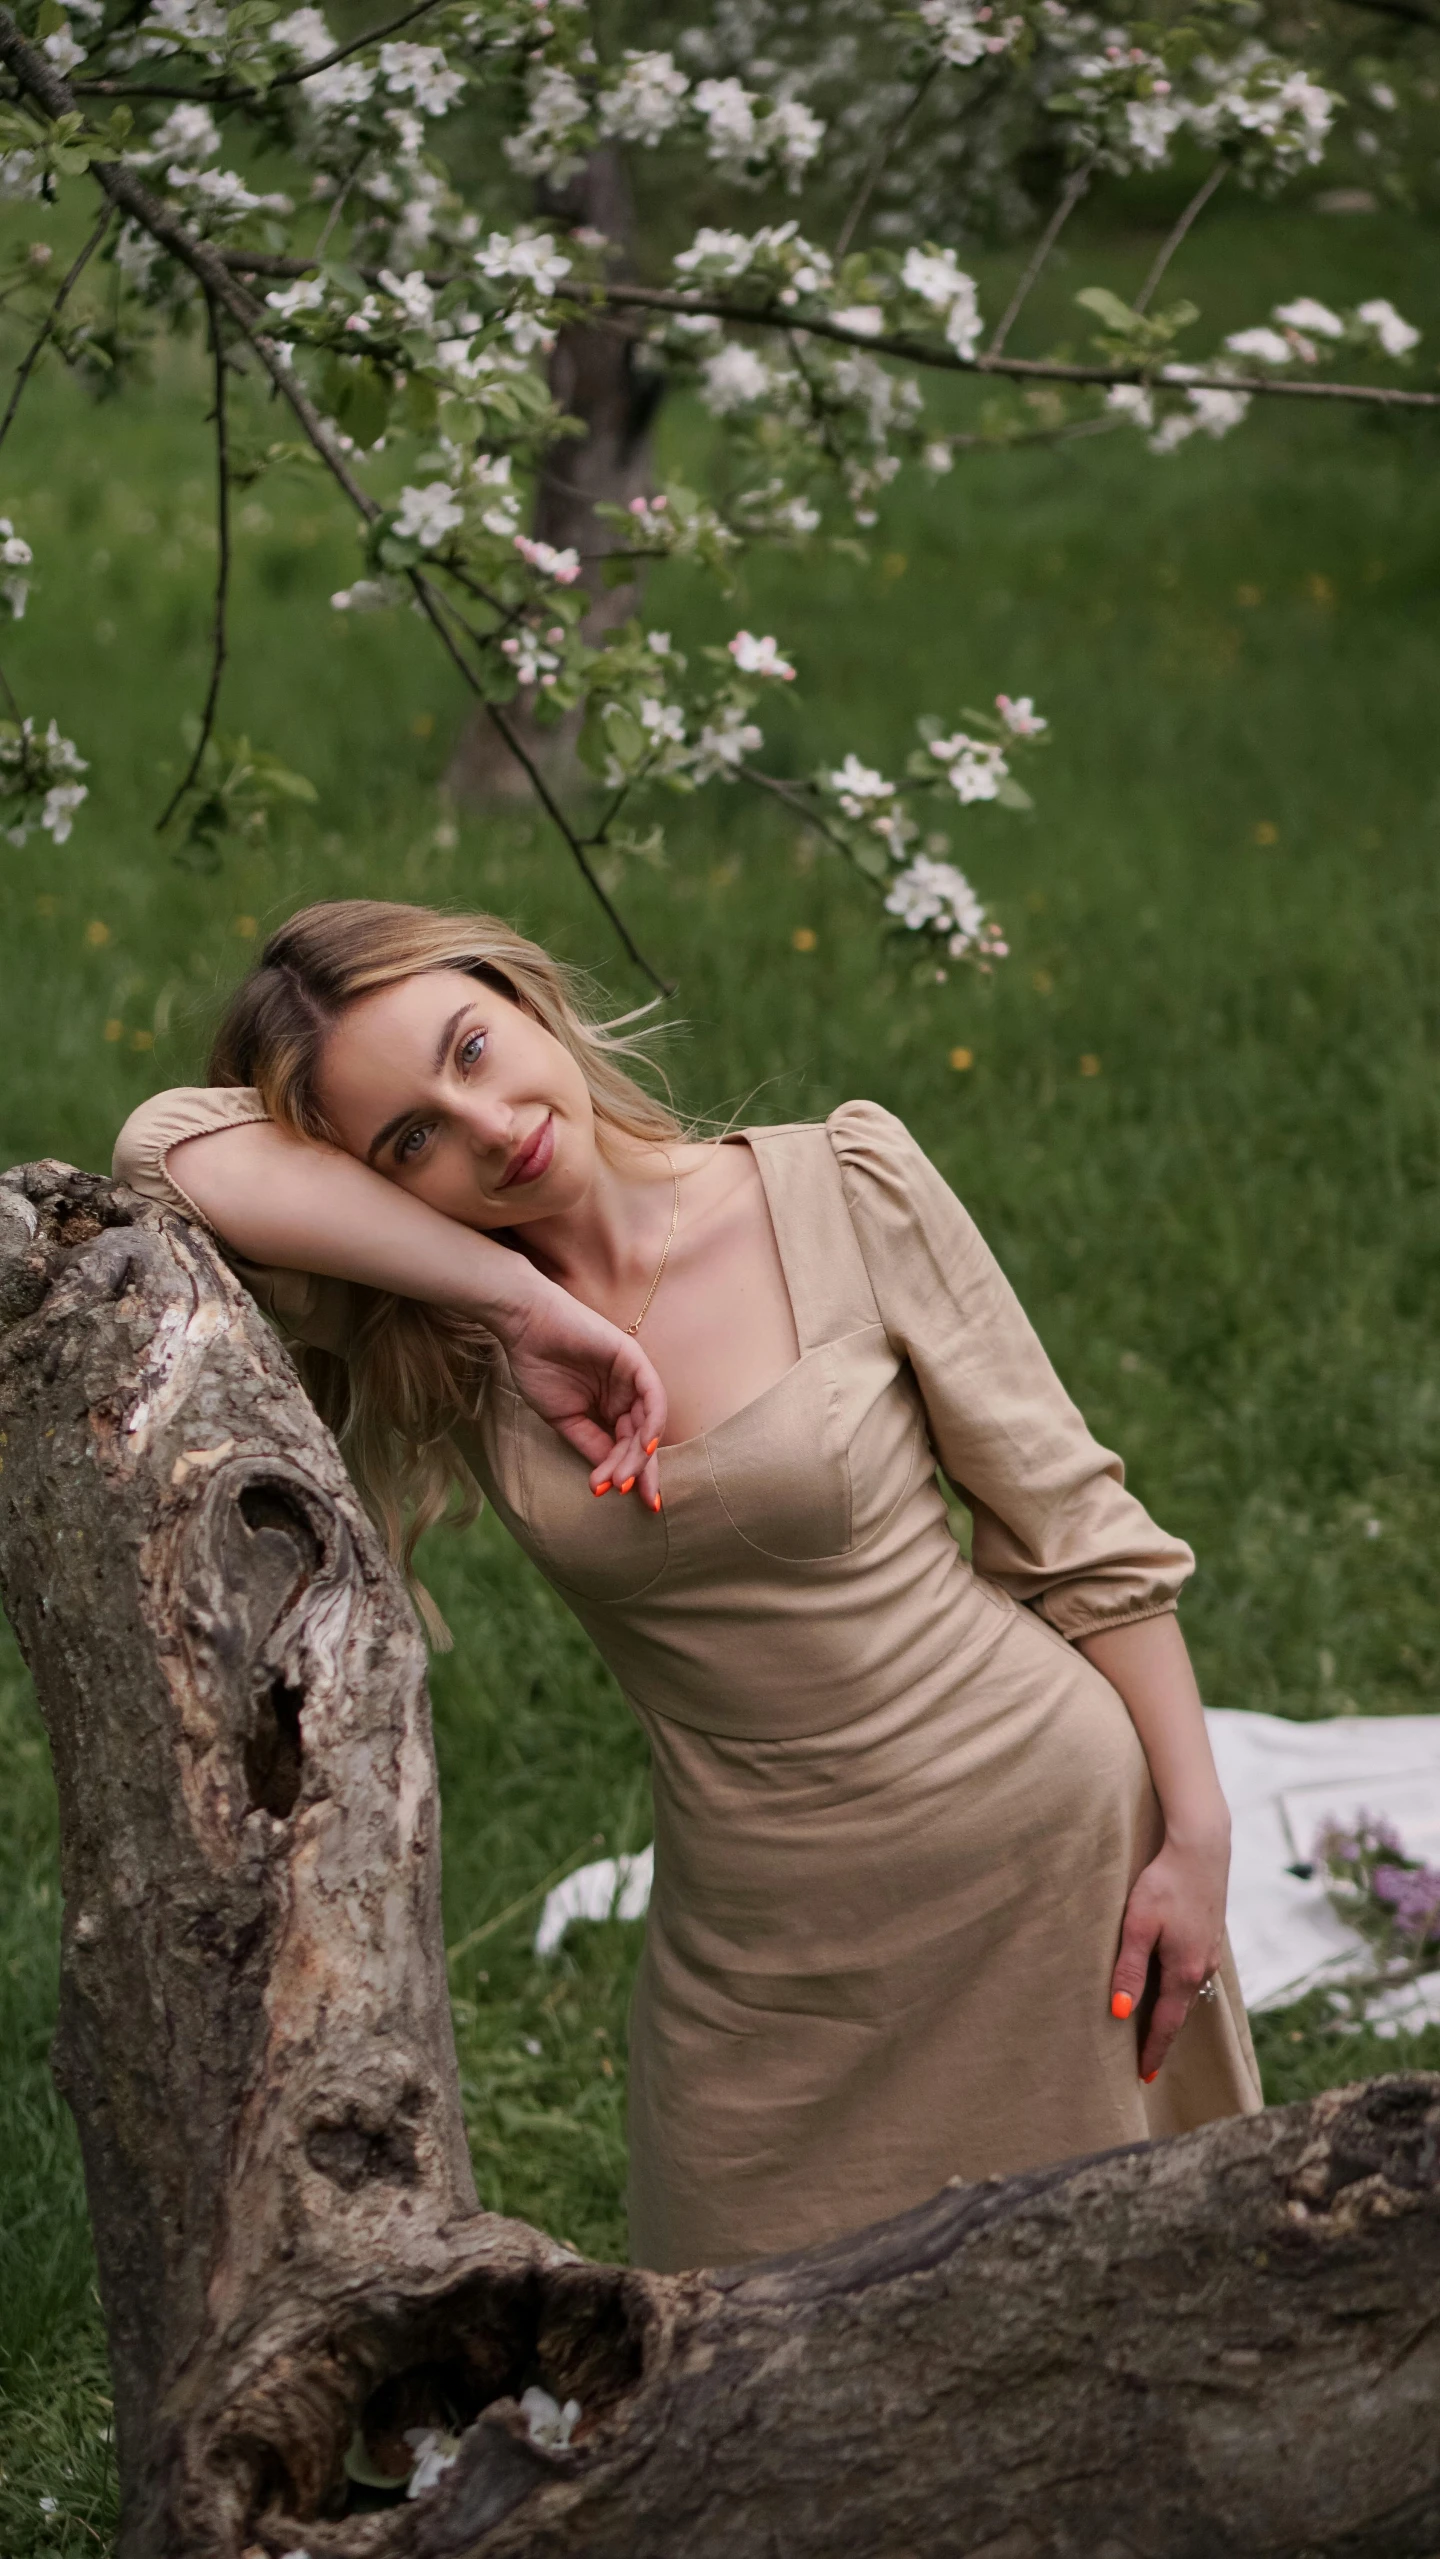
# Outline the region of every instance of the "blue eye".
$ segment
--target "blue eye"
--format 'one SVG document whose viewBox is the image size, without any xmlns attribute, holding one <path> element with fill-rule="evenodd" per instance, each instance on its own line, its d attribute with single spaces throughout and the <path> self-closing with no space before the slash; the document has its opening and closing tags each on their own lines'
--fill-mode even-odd
<svg viewBox="0 0 1440 2559">
<path fill-rule="evenodd" d="M 478 1061 L 484 1050 L 487 1034 L 482 1028 L 469 1033 L 461 1043 L 458 1053 L 458 1062 L 463 1070 L 467 1070 Z"/>
<path fill-rule="evenodd" d="M 398 1142 L 395 1149 L 396 1161 L 402 1164 L 416 1160 L 429 1133 L 426 1127 L 419 1126 L 410 1128 Z"/>
</svg>

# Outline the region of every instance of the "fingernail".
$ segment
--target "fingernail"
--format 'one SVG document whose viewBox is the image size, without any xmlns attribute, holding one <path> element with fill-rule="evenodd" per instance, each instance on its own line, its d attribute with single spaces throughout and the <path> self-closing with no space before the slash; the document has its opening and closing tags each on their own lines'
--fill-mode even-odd
<svg viewBox="0 0 1440 2559">
<path fill-rule="evenodd" d="M 652 1505 L 653 1512 L 658 1515 L 661 1511 L 662 1507 L 661 1499 L 657 1493 Z"/>
<path fill-rule="evenodd" d="M 1134 2003 L 1130 1995 L 1123 1992 L 1117 1992 L 1111 1998 L 1111 2013 L 1114 2018 L 1123 2021 L 1129 2018 L 1133 2010 Z"/>
<path fill-rule="evenodd" d="M 646 1446 L 645 1455 L 652 1456 L 656 1451 L 660 1443 L 657 1435 Z"/>
<path fill-rule="evenodd" d="M 608 1480 L 592 1487 L 593 1494 L 598 1497 L 608 1492 L 611 1488 L 611 1484 Z"/>
<path fill-rule="evenodd" d="M 1158 2077 L 1158 2067 L 1149 2073 L 1141 2073 L 1142 2082 L 1147 2085 L 1152 2084 L 1154 2080 Z"/>
<path fill-rule="evenodd" d="M 629 1478 L 624 1480 L 620 1486 L 621 1494 L 627 1494 L 631 1490 L 636 1479 L 633 1475 Z"/>
</svg>

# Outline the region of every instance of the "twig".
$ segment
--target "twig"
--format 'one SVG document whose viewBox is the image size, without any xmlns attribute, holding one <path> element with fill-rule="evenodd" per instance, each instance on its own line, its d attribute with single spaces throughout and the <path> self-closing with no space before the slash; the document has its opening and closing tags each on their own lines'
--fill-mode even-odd
<svg viewBox="0 0 1440 2559">
<path fill-rule="evenodd" d="M 908 103 L 881 138 L 870 160 L 855 199 L 844 221 L 833 252 L 834 262 L 838 266 L 845 256 L 893 148 L 930 88 L 941 67 L 938 57 L 925 71 Z"/>
<path fill-rule="evenodd" d="M 196 780 L 212 733 L 227 654 L 227 607 L 230 564 L 230 483 L 227 396 L 227 364 L 220 311 L 212 297 L 206 294 L 213 352 L 217 482 L 216 516 L 218 558 L 214 605 L 211 671 L 196 744 L 188 767 L 156 825 L 156 832 L 162 834 Z"/>
<path fill-rule="evenodd" d="M 467 687 L 481 701 L 492 724 L 526 774 L 539 800 L 567 845 L 590 890 L 602 908 L 631 960 L 664 997 L 675 994 L 675 983 L 662 977 L 647 959 L 595 873 L 584 844 L 560 808 L 537 765 L 500 707 L 485 696 L 483 688 L 447 627 L 444 617 L 445 601 L 418 570 L 407 572 L 413 590 Z"/>
<path fill-rule="evenodd" d="M 339 46 L 313 62 L 304 63 L 271 79 L 262 93 L 246 87 L 178 87 L 130 83 L 102 78 L 72 81 L 69 85 L 76 96 L 93 95 L 123 99 L 178 98 L 213 105 L 239 103 L 261 104 L 273 91 L 297 84 L 335 66 L 367 46 L 393 34 L 443 4 L 445 0 L 419 0 L 417 5 Z"/>
<path fill-rule="evenodd" d="M 1098 155 L 1093 152 L 1089 158 L 1072 172 L 1059 201 L 1018 283 L 987 350 L 987 360 L 992 360 L 1001 353 L 1011 328 L 1040 274 L 1061 231 L 1086 190 Z"/>
<path fill-rule="evenodd" d="M 27 383 L 70 293 L 91 257 L 102 241 L 114 217 L 113 208 L 107 203 L 100 222 L 82 248 L 63 280 L 37 333 L 18 368 L 4 417 L 0 424 L 0 446 L 4 443 L 16 414 Z"/>
<path fill-rule="evenodd" d="M 1220 160 L 1182 212 L 1158 253 L 1132 307 L 1139 314 L 1146 310 L 1171 260 L 1181 245 L 1189 230 L 1227 175 L 1229 163 Z"/>
<path fill-rule="evenodd" d="M 742 764 L 736 768 L 739 777 L 777 798 L 795 815 L 814 828 L 840 853 L 853 863 L 852 847 L 820 810 L 803 798 L 795 786 L 775 777 L 764 774 L 754 767 Z"/>
<path fill-rule="evenodd" d="M 0 690 L 17 725 L 23 726 L 23 720 L 19 705 L 4 670 L 0 666 Z"/>
</svg>

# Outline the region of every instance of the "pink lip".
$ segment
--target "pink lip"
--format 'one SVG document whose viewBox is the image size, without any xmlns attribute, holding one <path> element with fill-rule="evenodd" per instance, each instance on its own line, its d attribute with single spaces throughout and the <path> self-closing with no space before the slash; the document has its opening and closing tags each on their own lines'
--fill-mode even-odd
<svg viewBox="0 0 1440 2559">
<path fill-rule="evenodd" d="M 555 1143 L 553 1113 L 548 1113 L 539 1127 L 520 1147 L 510 1163 L 500 1185 L 503 1188 L 523 1186 L 541 1178 L 548 1169 L 553 1158 Z"/>
</svg>

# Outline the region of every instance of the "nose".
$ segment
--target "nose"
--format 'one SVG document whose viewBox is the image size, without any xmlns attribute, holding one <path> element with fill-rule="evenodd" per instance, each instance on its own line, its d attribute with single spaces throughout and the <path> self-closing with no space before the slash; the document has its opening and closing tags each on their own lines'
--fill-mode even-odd
<svg viewBox="0 0 1440 2559">
<path fill-rule="evenodd" d="M 477 1161 L 487 1161 L 489 1169 L 498 1170 L 513 1151 L 519 1135 L 512 1107 L 499 1096 L 478 1094 L 466 1095 L 461 1112 L 465 1141 Z"/>
</svg>

